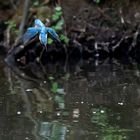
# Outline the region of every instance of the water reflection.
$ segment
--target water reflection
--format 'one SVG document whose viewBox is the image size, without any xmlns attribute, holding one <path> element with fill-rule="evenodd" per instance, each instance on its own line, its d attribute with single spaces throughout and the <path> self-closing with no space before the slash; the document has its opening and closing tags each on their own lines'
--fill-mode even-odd
<svg viewBox="0 0 140 140">
<path fill-rule="evenodd" d="M 32 64 L 19 72 L 23 73 L 19 76 L 14 73 L 1 62 L 0 67 L 1 82 L 0 89 L 0 109 L 1 113 L 0 122 L 0 139 L 5 140 L 75 140 L 79 139 L 84 140 L 129 140 L 133 139 L 138 140 L 140 135 L 139 133 L 140 129 L 140 75 L 139 66 L 136 62 L 122 64 L 118 61 L 114 59 L 112 60 L 99 61 L 92 60 L 80 60 L 76 62 L 71 61 L 66 63 L 49 63 L 44 66 L 37 66 L 37 64 Z"/>
</svg>

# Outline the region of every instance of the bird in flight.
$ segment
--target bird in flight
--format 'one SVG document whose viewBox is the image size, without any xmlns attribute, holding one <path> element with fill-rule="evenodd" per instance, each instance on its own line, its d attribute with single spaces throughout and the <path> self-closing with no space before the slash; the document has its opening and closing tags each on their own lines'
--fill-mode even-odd
<svg viewBox="0 0 140 140">
<path fill-rule="evenodd" d="M 24 43 L 25 44 L 37 35 L 39 35 L 39 40 L 42 45 L 46 47 L 47 45 L 47 41 L 48 35 L 49 33 L 52 39 L 57 41 L 60 42 L 59 37 L 55 30 L 49 27 L 46 27 L 42 22 L 40 19 L 35 19 L 34 23 L 34 27 L 29 27 L 23 36 L 22 39 Z"/>
</svg>

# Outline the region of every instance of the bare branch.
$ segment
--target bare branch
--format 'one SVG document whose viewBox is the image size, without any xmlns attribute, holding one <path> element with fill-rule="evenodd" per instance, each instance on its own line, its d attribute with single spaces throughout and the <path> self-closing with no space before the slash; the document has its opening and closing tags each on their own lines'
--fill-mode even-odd
<svg viewBox="0 0 140 140">
<path fill-rule="evenodd" d="M 23 34 L 25 25 L 27 21 L 28 14 L 29 8 L 30 0 L 25 0 L 23 12 L 23 17 L 19 28 L 20 34 L 20 36 Z"/>
</svg>

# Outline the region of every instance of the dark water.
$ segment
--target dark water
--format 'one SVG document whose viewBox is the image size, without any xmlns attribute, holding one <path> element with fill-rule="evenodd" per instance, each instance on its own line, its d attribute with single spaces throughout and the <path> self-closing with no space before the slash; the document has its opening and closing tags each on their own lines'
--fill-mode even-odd
<svg viewBox="0 0 140 140">
<path fill-rule="evenodd" d="M 134 62 L 123 64 L 116 60 L 106 60 L 103 62 L 88 60 L 83 61 L 81 60 L 74 63 L 60 63 L 48 64 L 37 69 L 33 68 L 32 72 L 37 75 L 37 78 L 32 79 L 33 76 L 29 78 L 24 78 L 20 77 L 11 71 L 3 62 L 1 57 L 0 66 L 0 140 L 79 140 L 77 139 L 86 140 L 139 140 L 140 133 L 140 65 Z"/>
</svg>

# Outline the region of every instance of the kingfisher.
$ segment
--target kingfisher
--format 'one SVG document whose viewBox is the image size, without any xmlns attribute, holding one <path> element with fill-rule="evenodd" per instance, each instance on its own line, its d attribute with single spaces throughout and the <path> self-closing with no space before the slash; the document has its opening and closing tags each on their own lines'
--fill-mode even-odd
<svg viewBox="0 0 140 140">
<path fill-rule="evenodd" d="M 47 41 L 48 35 L 49 33 L 52 39 L 57 41 L 60 42 L 59 37 L 55 30 L 49 27 L 46 27 L 42 22 L 40 19 L 35 19 L 34 23 L 34 27 L 29 27 L 23 36 L 22 39 L 25 44 L 37 35 L 39 35 L 39 40 L 42 45 L 46 47 L 47 45 Z"/>
</svg>

